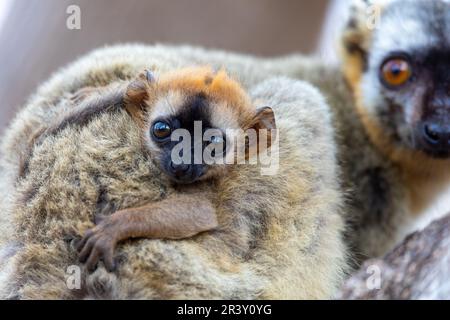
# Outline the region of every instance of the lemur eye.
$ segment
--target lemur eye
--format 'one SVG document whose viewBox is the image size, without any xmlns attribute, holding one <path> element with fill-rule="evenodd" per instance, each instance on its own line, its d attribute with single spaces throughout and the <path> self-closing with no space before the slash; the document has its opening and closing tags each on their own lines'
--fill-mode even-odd
<svg viewBox="0 0 450 320">
<path fill-rule="evenodd" d="M 411 78 L 412 72 L 412 68 L 410 63 L 406 59 L 402 58 L 394 58 L 389 60 L 388 60 L 382 65 L 381 72 L 382 79 L 384 83 L 391 87 L 398 87 L 404 84 Z"/>
<path fill-rule="evenodd" d="M 171 126 L 167 123 L 163 121 L 158 121 L 153 124 L 152 129 L 153 136 L 161 140 L 169 137 L 172 131 L 172 130 Z"/>
</svg>

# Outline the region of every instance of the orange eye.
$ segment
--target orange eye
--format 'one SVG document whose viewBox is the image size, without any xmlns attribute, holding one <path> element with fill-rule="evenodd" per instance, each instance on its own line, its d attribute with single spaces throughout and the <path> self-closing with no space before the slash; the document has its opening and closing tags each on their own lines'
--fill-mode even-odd
<svg viewBox="0 0 450 320">
<path fill-rule="evenodd" d="M 394 87 L 398 87 L 406 83 L 411 77 L 412 73 L 412 69 L 410 64 L 407 60 L 400 58 L 397 58 L 386 61 L 382 66 L 381 71 L 383 81 L 389 86 Z"/>
</svg>

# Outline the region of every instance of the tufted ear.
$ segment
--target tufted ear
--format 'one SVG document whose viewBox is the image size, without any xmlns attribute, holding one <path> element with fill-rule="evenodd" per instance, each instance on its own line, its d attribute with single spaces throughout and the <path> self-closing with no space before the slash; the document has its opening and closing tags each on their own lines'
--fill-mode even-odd
<svg viewBox="0 0 450 320">
<path fill-rule="evenodd" d="M 342 41 L 344 48 L 349 54 L 362 54 L 368 51 L 370 44 L 372 33 L 376 28 L 379 22 L 381 13 L 386 6 L 395 0 L 352 0 L 350 4 L 348 21 L 344 27 Z"/>
<path fill-rule="evenodd" d="M 368 53 L 370 49 L 373 33 L 379 23 L 383 8 L 389 3 L 395 0 L 352 0 L 349 9 L 349 17 L 343 29 L 341 40 L 341 52 L 345 75 L 350 84 L 354 86 L 360 81 L 361 75 L 368 68 Z"/>
<path fill-rule="evenodd" d="M 140 107 L 148 97 L 148 90 L 150 86 L 156 81 L 155 77 L 150 70 L 146 70 L 139 74 L 128 86 L 126 90 L 126 94 L 125 101 Z"/>
<path fill-rule="evenodd" d="M 367 12 L 372 4 L 371 1 L 357 0 L 352 0 L 349 10 L 349 17 L 343 31 L 341 40 L 344 52 L 347 55 L 365 55 L 368 49 L 368 42 L 370 35 L 370 29 L 368 28 L 369 16 Z"/>
<path fill-rule="evenodd" d="M 145 102 L 149 97 L 149 90 L 152 85 L 156 82 L 156 80 L 152 72 L 148 70 L 141 73 L 133 80 L 129 84 L 126 89 L 124 100 L 126 110 L 138 123 L 142 124 L 143 120 L 143 112 L 146 109 Z"/>
<path fill-rule="evenodd" d="M 252 137 L 249 137 L 247 149 L 247 158 L 253 155 L 254 152 L 259 153 L 265 149 L 269 149 L 276 138 L 276 132 L 277 127 L 276 124 L 275 115 L 272 108 L 266 106 L 258 109 L 256 113 L 246 128 L 255 130 L 256 136 Z M 262 145 L 261 140 L 264 136 L 266 143 Z"/>
<path fill-rule="evenodd" d="M 249 128 L 252 128 L 256 130 L 265 129 L 270 130 L 274 130 L 276 129 L 276 125 L 275 116 L 273 111 L 271 107 L 266 106 L 266 107 L 259 108 L 256 113 L 249 125 Z"/>
</svg>

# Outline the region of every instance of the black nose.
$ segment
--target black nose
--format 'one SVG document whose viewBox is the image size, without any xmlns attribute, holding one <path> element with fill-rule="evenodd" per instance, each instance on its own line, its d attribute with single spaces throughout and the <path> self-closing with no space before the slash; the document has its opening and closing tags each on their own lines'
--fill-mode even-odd
<svg viewBox="0 0 450 320">
<path fill-rule="evenodd" d="M 186 175 L 188 172 L 190 168 L 190 165 L 186 164 L 174 164 L 172 161 L 170 166 L 173 173 L 176 177 L 180 177 Z"/>
<path fill-rule="evenodd" d="M 428 144 L 434 148 L 445 149 L 450 149 L 450 124 L 428 123 L 423 123 L 423 136 Z"/>
</svg>

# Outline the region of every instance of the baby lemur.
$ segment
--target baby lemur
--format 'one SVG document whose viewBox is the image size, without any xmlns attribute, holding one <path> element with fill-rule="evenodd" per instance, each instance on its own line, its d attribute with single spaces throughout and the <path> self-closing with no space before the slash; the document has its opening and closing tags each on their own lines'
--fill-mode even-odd
<svg viewBox="0 0 450 320">
<path fill-rule="evenodd" d="M 171 179 L 175 185 L 187 185 L 211 179 L 219 179 L 228 173 L 232 164 L 225 164 L 225 159 L 231 150 L 226 147 L 225 131 L 232 135 L 232 130 L 275 130 L 275 119 L 272 110 L 267 106 L 257 111 L 244 91 L 222 71 L 215 75 L 209 68 L 190 68 L 163 75 L 157 80 L 150 71 L 146 71 L 128 85 L 124 94 L 124 106 L 141 128 L 143 143 L 161 171 Z M 143 238 L 178 239 L 187 238 L 217 227 L 217 220 L 210 190 L 206 191 L 195 185 L 194 191 L 187 194 L 182 192 L 172 194 L 165 199 L 135 208 L 128 208 L 103 217 L 96 227 L 88 231 L 78 245 L 81 262 L 86 262 L 88 269 L 93 270 L 101 257 L 109 271 L 114 269 L 113 252 L 117 242 L 130 238 Z M 96 100 L 92 106 L 81 105 L 66 116 L 59 117 L 58 123 L 54 124 L 49 131 L 61 130 L 61 126 L 86 122 L 89 115 L 94 116 L 110 107 L 111 101 L 107 95 Z M 193 138 L 185 152 L 191 152 L 190 162 L 175 163 L 172 154 L 180 142 L 173 140 L 173 134 L 178 130 L 184 130 L 188 135 L 182 139 Z M 222 162 L 206 164 L 203 155 L 208 147 Z M 198 144 L 201 157 L 199 163 L 194 163 L 195 153 Z M 238 137 L 228 136 L 228 144 Z M 195 124 L 199 124 L 200 134 L 196 132 Z M 205 139 L 204 134 L 208 132 L 214 133 Z"/>
<path fill-rule="evenodd" d="M 241 87 L 222 72 L 215 74 L 201 68 L 179 73 L 180 65 L 167 68 L 152 68 L 156 76 L 140 76 L 136 82 L 132 80 L 145 65 L 127 66 L 125 71 L 112 64 L 109 72 L 88 63 L 85 70 L 70 67 L 45 84 L 19 114 L 5 138 L 1 163 L 9 178 L 1 181 L 2 190 L 9 189 L 10 199 L 2 203 L 3 212 L 9 223 L 2 223 L 0 278 L 0 296 L 10 298 L 174 298 L 245 299 L 268 298 L 330 298 L 347 271 L 346 250 L 342 240 L 343 221 L 341 214 L 342 198 L 338 188 L 334 139 L 327 106 L 318 91 L 303 82 L 281 78 L 269 79 L 250 89 L 251 102 Z M 173 167 L 164 158 L 167 132 L 179 127 L 190 129 L 195 119 L 203 120 L 205 128 L 274 128 L 273 113 L 268 107 L 257 112 L 253 105 L 273 107 L 279 131 L 279 153 L 279 168 L 273 175 L 262 175 L 263 164 L 224 165 L 216 164 L 199 170 L 203 165 L 190 169 Z M 121 243 L 116 249 L 112 260 L 114 245 L 123 229 L 127 232 L 134 233 L 121 236 L 158 234 L 159 239 L 138 239 Z M 100 258 L 113 273 L 100 266 L 92 274 L 79 264 L 78 244 L 91 269 Z M 107 226 L 117 215 L 128 222 L 144 215 L 147 223 Z M 220 141 L 220 134 L 209 135 L 204 131 L 205 143 Z M 224 142 L 227 147 L 234 136 L 226 130 Z M 194 211 L 193 201 L 203 205 L 203 210 Z M 169 241 L 174 234 L 178 237 L 189 236 L 181 241 Z M 92 222 L 96 216 L 102 218 L 96 228 Z M 244 152 L 245 159 L 251 160 L 252 153 Z M 177 215 L 162 209 L 168 205 Z M 192 65 L 188 58 L 183 66 Z M 246 147 L 253 144 L 244 139 Z M 147 204 L 156 210 L 148 211 Z M 33 148 L 27 148 L 31 139 Z"/>
<path fill-rule="evenodd" d="M 156 79 L 152 72 L 147 70 L 127 85 L 119 85 L 112 88 L 83 88 L 71 99 L 79 104 L 60 115 L 48 127 L 38 130 L 31 142 L 30 149 L 42 140 L 63 130 L 67 127 L 85 124 L 100 113 L 109 110 L 113 107 L 124 107 L 142 131 L 143 152 L 148 153 L 164 175 L 166 175 L 181 192 L 170 194 L 167 198 L 138 207 L 120 210 L 110 215 L 96 216 L 97 226 L 87 232 L 77 246 L 80 253 L 80 261 L 86 263 L 89 270 L 93 270 L 101 258 L 109 271 L 114 270 L 113 252 L 118 242 L 131 238 L 183 239 L 216 228 L 218 224 L 211 189 L 205 190 L 195 182 L 210 180 L 218 180 L 228 173 L 233 163 L 225 163 L 226 158 L 231 156 L 233 162 L 236 150 L 230 148 L 236 140 L 246 138 L 237 136 L 238 130 L 242 133 L 254 129 L 256 134 L 266 132 L 265 147 L 269 146 L 272 140 L 267 138 L 268 132 L 273 133 L 276 128 L 274 115 L 270 106 L 256 110 L 246 93 L 222 71 L 215 75 L 209 67 L 177 70 L 163 75 Z M 178 150 L 177 153 L 191 153 L 188 161 L 175 162 L 173 154 L 180 145 L 180 141 L 172 139 L 177 131 L 188 134 L 182 138 L 191 140 L 185 150 Z M 210 163 L 205 163 L 204 154 L 207 150 L 219 158 Z M 241 150 L 249 155 L 252 145 L 247 145 L 247 150 Z M 199 152 L 200 160 L 195 163 L 195 152 Z M 200 132 L 195 132 L 197 124 Z"/>
</svg>

